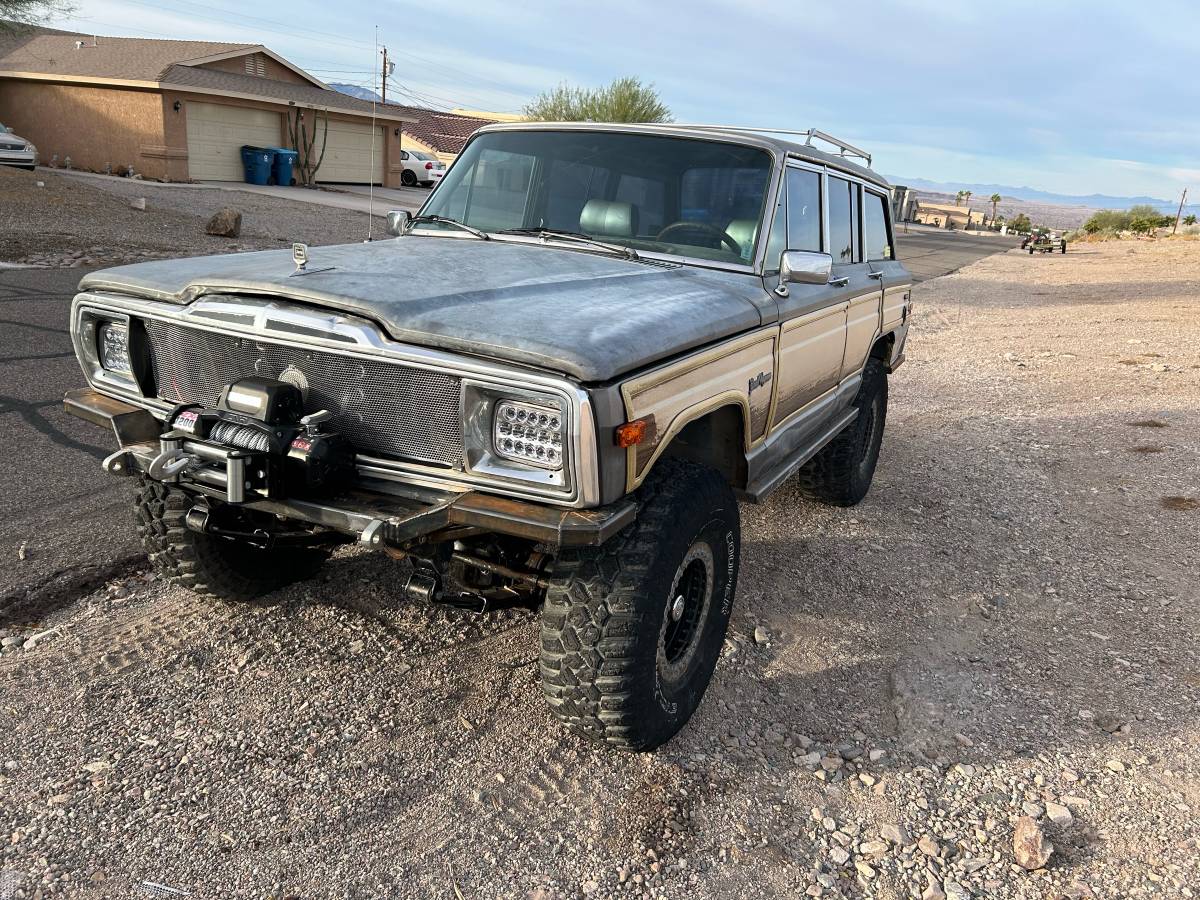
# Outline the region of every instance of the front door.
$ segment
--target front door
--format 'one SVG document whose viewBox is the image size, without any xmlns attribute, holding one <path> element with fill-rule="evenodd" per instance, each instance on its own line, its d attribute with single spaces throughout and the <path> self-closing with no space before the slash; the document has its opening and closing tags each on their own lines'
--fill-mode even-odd
<svg viewBox="0 0 1200 900">
<path fill-rule="evenodd" d="M 776 297 L 781 323 L 777 392 L 772 426 L 781 424 L 798 414 L 836 386 L 839 379 L 844 356 L 847 300 L 850 295 L 847 284 L 826 285 L 788 284 L 786 297 Z M 783 198 L 786 202 L 786 249 L 827 252 L 822 210 L 822 172 L 816 168 L 789 166 Z"/>
</svg>

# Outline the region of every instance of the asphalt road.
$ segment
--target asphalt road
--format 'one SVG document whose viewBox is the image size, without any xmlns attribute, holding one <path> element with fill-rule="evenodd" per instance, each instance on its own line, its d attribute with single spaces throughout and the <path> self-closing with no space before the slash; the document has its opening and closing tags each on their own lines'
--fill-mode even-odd
<svg viewBox="0 0 1200 900">
<path fill-rule="evenodd" d="M 65 414 L 61 402 L 64 391 L 83 384 L 66 329 L 70 301 L 83 269 L 12 269 L 0 271 L 0 374 L 0 494 L 0 628 L 14 601 L 48 604 L 69 600 L 81 586 L 105 579 L 116 569 L 140 564 L 141 556 L 134 535 L 129 482 L 101 474 L 99 463 L 114 447 L 110 434 Z M 979 258 L 1015 246 L 1013 239 L 970 237 L 958 232 L 915 231 L 897 235 L 898 256 L 920 281 L 950 272 Z"/>
</svg>

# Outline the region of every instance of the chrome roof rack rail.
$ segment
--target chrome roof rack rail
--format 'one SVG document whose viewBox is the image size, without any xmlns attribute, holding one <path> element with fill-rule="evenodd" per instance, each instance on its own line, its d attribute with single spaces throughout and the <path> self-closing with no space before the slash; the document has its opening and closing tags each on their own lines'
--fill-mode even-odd
<svg viewBox="0 0 1200 900">
<path fill-rule="evenodd" d="M 865 160 L 869 168 L 872 160 L 871 154 L 817 129 L 794 130 L 754 127 L 716 125 L 703 124 L 677 124 L 676 127 L 697 129 L 742 132 L 800 136 L 805 138 L 804 144 L 811 147 L 814 140 L 819 140 L 837 147 L 840 155 L 844 157 L 856 157 Z"/>
</svg>

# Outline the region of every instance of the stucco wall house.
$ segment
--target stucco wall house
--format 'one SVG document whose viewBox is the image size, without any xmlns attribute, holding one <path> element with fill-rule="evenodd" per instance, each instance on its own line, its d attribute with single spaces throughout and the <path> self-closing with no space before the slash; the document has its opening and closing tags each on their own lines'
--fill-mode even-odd
<svg viewBox="0 0 1200 900">
<path fill-rule="evenodd" d="M 0 34 L 0 121 L 36 144 L 43 164 L 69 157 L 74 168 L 123 173 L 129 166 L 146 178 L 177 181 L 242 181 L 241 145 L 292 147 L 290 117 L 301 117 L 310 135 L 319 116 L 329 115 L 325 155 L 315 178 L 322 183 L 401 184 L 400 128 L 412 118 L 401 111 L 343 95 L 261 45 L 108 37 L 34 28 L 18 34 Z M 325 124 L 318 127 L 317 150 Z"/>
</svg>

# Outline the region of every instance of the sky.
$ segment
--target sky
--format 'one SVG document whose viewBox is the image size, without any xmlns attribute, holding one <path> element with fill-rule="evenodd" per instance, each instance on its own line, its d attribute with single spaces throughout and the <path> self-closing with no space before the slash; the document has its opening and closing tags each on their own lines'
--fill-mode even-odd
<svg viewBox="0 0 1200 900">
<path fill-rule="evenodd" d="M 488 0 L 348 0 L 255 5 L 227 0 L 76 0 L 74 14 L 48 24 L 107 35 L 201 39 L 263 44 L 325 81 L 377 85 L 376 33 L 397 65 L 388 98 L 421 105 L 517 111 L 536 94 L 563 82 L 593 87 L 630 74 L 654 84 L 678 121 L 793 129 L 821 128 L 873 153 L 875 169 L 892 177 L 917 177 L 948 183 L 997 183 L 1071 194 L 1146 195 L 1170 200 L 1188 185 L 1200 195 L 1200 4 L 1193 0 L 900 0 L 869 2 L 793 0 L 689 0 L 492 2 Z"/>
</svg>

